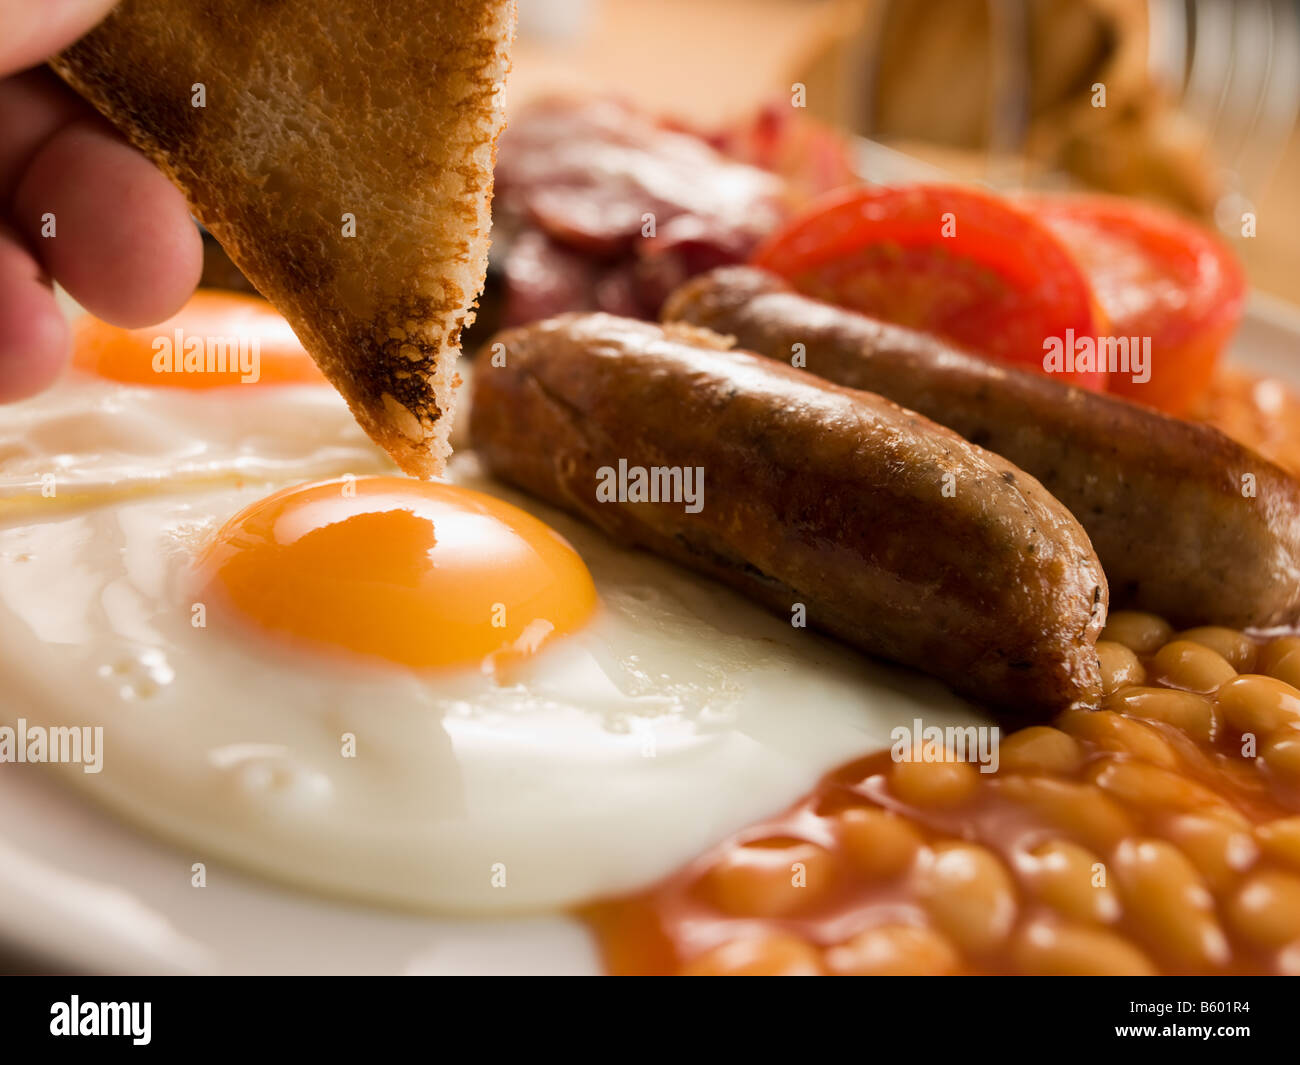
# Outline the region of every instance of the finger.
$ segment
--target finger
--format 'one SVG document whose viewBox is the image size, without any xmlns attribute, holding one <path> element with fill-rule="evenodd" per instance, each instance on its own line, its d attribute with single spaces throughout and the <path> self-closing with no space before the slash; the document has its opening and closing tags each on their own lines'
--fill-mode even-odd
<svg viewBox="0 0 1300 1065">
<path fill-rule="evenodd" d="M 4 37 L 0 47 L 0 77 L 36 65 L 70 45 L 100 21 L 115 4 L 117 0 L 0 0 L 0 27 L 4 27 Z"/>
<path fill-rule="evenodd" d="M 0 403 L 29 397 L 46 388 L 60 373 L 66 361 L 70 342 L 68 325 L 56 302 L 48 281 L 35 260 L 11 235 L 0 228 Z"/>
<path fill-rule="evenodd" d="M 99 121 L 77 121 L 54 134 L 38 151 L 17 185 L 11 215 L 44 268 L 79 302 L 98 317 L 122 326 L 137 327 L 160 321 L 178 310 L 197 285 L 202 269 L 202 243 L 182 195 L 161 173 Z"/>
<path fill-rule="evenodd" d="M 46 68 L 37 68 L 0 81 L 0 167 L 0 204 L 7 204 L 30 159 L 53 134 L 76 119 L 93 117 L 96 112 Z"/>
</svg>

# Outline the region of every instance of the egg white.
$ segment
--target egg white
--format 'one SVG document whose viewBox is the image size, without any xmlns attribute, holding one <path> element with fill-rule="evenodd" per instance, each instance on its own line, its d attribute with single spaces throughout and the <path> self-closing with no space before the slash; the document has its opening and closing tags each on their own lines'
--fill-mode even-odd
<svg viewBox="0 0 1300 1065">
<path fill-rule="evenodd" d="M 345 472 L 359 474 L 392 471 L 392 463 L 358 426 L 339 394 L 326 384 L 232 386 L 220 389 L 196 390 L 127 385 L 71 370 L 55 387 L 31 399 L 5 407 L 0 414 L 0 516 L 21 509 L 34 513 L 48 512 L 50 502 L 80 505 L 168 487 L 199 483 L 246 483 L 322 478 Z"/>
<path fill-rule="evenodd" d="M 0 415 L 0 518 L 21 512 L 49 513 L 52 502 L 75 506 L 108 501 L 152 491 L 204 484 L 279 484 L 338 476 L 396 472 L 393 461 L 359 427 L 342 397 L 327 384 L 232 385 L 224 388 L 195 390 L 123 384 L 71 369 L 54 387 L 30 399 L 5 406 Z M 450 438 L 454 448 L 467 447 L 468 396 L 471 365 L 460 366 L 461 397 Z"/>
<path fill-rule="evenodd" d="M 888 729 L 899 722 L 976 723 L 975 714 L 939 686 L 879 665 L 767 614 L 726 590 L 642 553 L 623 550 L 581 524 L 482 478 L 471 456 L 459 456 L 450 478 L 505 498 L 537 515 L 571 541 L 592 572 L 603 605 L 586 629 L 552 644 L 503 684 L 475 669 L 420 672 L 325 651 L 292 649 L 215 610 L 194 627 L 192 559 L 205 541 L 229 516 L 266 493 L 266 488 L 214 489 L 125 500 L 112 507 L 52 508 L 0 524 L 0 669 L 6 678 L 3 724 L 103 726 L 103 771 L 58 766 L 64 777 L 124 815 L 184 845 L 183 863 L 223 859 L 298 885 L 363 899 L 449 913 L 502 913 L 560 908 L 647 885 L 727 834 L 794 801 L 830 768 L 888 742 Z M 348 734 L 355 737 L 356 757 L 344 757 Z"/>
</svg>

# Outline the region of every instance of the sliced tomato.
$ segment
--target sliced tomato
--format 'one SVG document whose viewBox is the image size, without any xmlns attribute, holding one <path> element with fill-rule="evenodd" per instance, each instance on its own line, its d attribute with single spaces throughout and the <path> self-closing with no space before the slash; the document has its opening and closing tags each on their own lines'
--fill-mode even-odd
<svg viewBox="0 0 1300 1065">
<path fill-rule="evenodd" d="M 1221 355 L 1240 321 L 1245 297 L 1244 275 L 1233 253 L 1210 233 L 1166 209 L 1112 196 L 1031 197 L 1018 202 L 1057 233 L 1082 265 L 1111 324 L 1112 334 L 1129 346 L 1150 344 L 1150 374 L 1126 372 L 1110 374 L 1109 389 L 1174 414 L 1187 414 L 1206 393 Z"/>
<path fill-rule="evenodd" d="M 1054 342 L 1057 354 L 1079 338 L 1095 338 L 1106 331 L 1105 317 L 1082 269 L 1053 230 L 1029 214 L 988 192 L 964 186 L 913 185 L 889 187 L 857 187 L 832 193 L 786 224 L 756 251 L 753 262 L 788 279 L 800 292 L 886 320 L 935 334 L 992 359 L 1046 372 L 1045 358 Z M 1063 370 L 1053 364 L 1053 375 L 1095 391 L 1105 387 L 1105 375 L 1095 369 Z"/>
</svg>

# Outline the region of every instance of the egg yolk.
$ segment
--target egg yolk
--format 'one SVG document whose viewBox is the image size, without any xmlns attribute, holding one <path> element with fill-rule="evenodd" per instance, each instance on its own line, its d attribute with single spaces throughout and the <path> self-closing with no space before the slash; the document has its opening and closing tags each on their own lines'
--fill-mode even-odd
<svg viewBox="0 0 1300 1065">
<path fill-rule="evenodd" d="M 245 508 L 222 527 L 198 561 L 204 600 L 229 607 L 257 627 L 318 646 L 324 645 L 417 668 L 472 665 L 488 669 L 532 654 L 548 639 L 579 629 L 597 604 L 594 584 L 582 559 L 558 533 L 526 512 L 487 495 L 453 485 L 382 476 L 328 481 L 284 489 Z"/>
<path fill-rule="evenodd" d="M 267 301 L 254 296 L 216 290 L 199 290 L 177 314 L 160 324 L 138 329 L 126 329 L 108 324 L 88 314 L 81 317 L 74 326 L 73 366 L 106 379 L 132 384 L 191 389 L 207 389 L 233 386 L 306 383 L 325 384 L 324 378 L 284 318 Z"/>
</svg>

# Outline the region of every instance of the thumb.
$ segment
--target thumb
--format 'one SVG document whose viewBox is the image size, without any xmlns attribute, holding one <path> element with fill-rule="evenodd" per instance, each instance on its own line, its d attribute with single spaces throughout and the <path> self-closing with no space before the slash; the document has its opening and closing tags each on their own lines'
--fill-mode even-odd
<svg viewBox="0 0 1300 1065">
<path fill-rule="evenodd" d="M 118 0 L 0 0 L 0 77 L 34 66 L 70 45 L 100 21 Z"/>
</svg>

